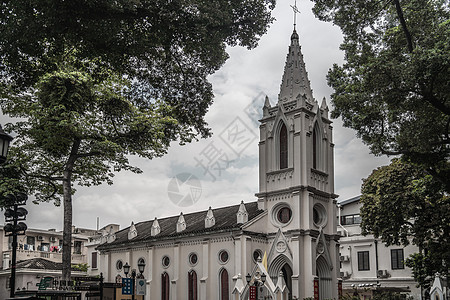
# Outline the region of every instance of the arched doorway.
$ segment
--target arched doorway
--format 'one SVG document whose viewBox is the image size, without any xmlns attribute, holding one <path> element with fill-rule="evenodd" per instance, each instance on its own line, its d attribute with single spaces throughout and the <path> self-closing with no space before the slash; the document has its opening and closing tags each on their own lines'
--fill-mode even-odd
<svg viewBox="0 0 450 300">
<path fill-rule="evenodd" d="M 319 279 L 319 299 L 328 299 L 332 298 L 332 288 L 333 290 L 331 271 L 326 260 L 323 256 L 319 256 L 319 257 L 316 261 L 316 273 Z"/>
<path fill-rule="evenodd" d="M 292 298 L 292 277 L 293 273 L 290 260 L 283 254 L 278 256 L 271 262 L 271 263 L 268 269 L 268 272 L 274 284 L 276 285 L 278 280 L 278 276 L 280 272 L 282 272 L 284 281 L 288 290 L 288 295 L 289 295 L 288 299 L 291 300 Z"/>
</svg>

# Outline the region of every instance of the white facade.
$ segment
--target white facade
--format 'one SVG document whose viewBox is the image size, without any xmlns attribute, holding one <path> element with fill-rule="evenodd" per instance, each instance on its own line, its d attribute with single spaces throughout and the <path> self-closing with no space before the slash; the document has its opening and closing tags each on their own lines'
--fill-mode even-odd
<svg viewBox="0 0 450 300">
<path fill-rule="evenodd" d="M 46 230 L 30 228 L 26 230 L 26 234 L 17 237 L 18 247 L 16 253 L 16 262 L 17 266 L 16 275 L 16 289 L 25 290 L 38 290 L 37 284 L 44 277 L 51 277 L 57 280 L 61 280 L 62 244 L 62 232 L 52 229 Z M 10 282 L 12 251 L 12 236 L 5 236 L 4 228 L 0 225 L 0 243 L 2 255 L 0 274 L 0 299 L 4 299 L 9 298 L 10 292 Z M 87 264 L 87 247 L 88 237 L 96 232 L 96 230 L 72 227 L 72 264 Z M 85 272 L 72 271 L 73 276 L 87 275 Z M 33 261 L 39 261 L 36 263 L 30 263 Z M 30 262 L 29 266 L 26 262 Z"/>
<path fill-rule="evenodd" d="M 298 34 L 294 30 L 292 34 L 278 100 L 273 107 L 266 98 L 261 121 L 259 146 L 260 152 L 259 191 L 256 195 L 258 200 L 254 202 L 189 214 L 138 223 L 116 233 L 105 236 L 104 243 L 97 248 L 101 252 L 100 267 L 106 281 L 115 281 L 125 276 L 123 266 L 127 263 L 135 270 L 139 262 L 145 262 L 146 299 L 248 299 L 249 289 L 244 275 L 251 274 L 251 284 L 262 279 L 261 275 L 266 275 L 264 294 L 272 299 L 301 299 L 314 296 L 314 284 L 318 285 L 319 299 L 337 298 L 339 264 L 336 225 L 336 204 L 334 190 L 334 177 L 332 129 L 325 100 L 320 104 L 313 97 L 301 51 Z"/>
<path fill-rule="evenodd" d="M 371 235 L 363 236 L 361 233 L 359 212 L 362 205 L 359 201 L 359 196 L 340 202 L 340 215 L 341 225 L 338 229 L 341 235 L 339 248 L 341 265 L 341 276 L 343 279 L 343 286 L 344 294 L 348 293 L 353 294 L 357 288 L 359 294 L 369 296 L 378 291 L 392 291 L 410 295 L 416 299 L 420 299 L 420 288 L 416 287 L 417 283 L 413 279 L 411 269 L 404 264 L 404 260 L 411 254 L 419 251 L 417 247 L 413 245 L 409 245 L 405 247 L 393 245 L 388 247 L 378 239 L 376 239 Z"/>
</svg>

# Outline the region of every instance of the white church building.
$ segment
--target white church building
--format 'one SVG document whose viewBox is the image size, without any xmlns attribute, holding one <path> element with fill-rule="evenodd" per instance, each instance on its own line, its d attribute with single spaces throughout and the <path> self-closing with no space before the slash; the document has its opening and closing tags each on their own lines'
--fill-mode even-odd
<svg viewBox="0 0 450 300">
<path fill-rule="evenodd" d="M 259 190 L 256 201 L 246 203 L 236 200 L 236 205 L 165 218 L 161 218 L 138 223 L 115 233 L 104 235 L 103 243 L 98 246 L 100 267 L 107 283 L 125 277 L 123 265 L 128 264 L 137 270 L 138 263 L 144 263 L 145 295 L 135 299 L 159 299 L 218 300 L 249 299 L 250 287 L 256 284 L 264 285 L 257 299 L 303 299 L 311 296 L 317 299 L 338 299 L 339 250 L 336 219 L 336 197 L 334 190 L 334 174 L 332 128 L 325 99 L 320 103 L 314 99 L 308 78 L 297 32 L 293 30 L 277 102 L 273 107 L 266 97 L 260 127 L 259 154 Z M 129 299 L 124 296 L 117 295 L 117 299 Z M 248 284 L 246 274 L 250 274 Z"/>
</svg>

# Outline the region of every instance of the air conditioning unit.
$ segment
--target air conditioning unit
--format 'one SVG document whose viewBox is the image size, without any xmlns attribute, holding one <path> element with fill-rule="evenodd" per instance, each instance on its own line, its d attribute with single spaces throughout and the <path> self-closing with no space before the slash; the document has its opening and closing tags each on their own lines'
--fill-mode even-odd
<svg viewBox="0 0 450 300">
<path fill-rule="evenodd" d="M 37 236 L 37 240 L 39 241 L 43 241 L 44 239 L 44 237 L 42 236 Z"/>
<path fill-rule="evenodd" d="M 347 255 L 343 255 L 339 257 L 340 261 L 343 262 L 348 262 L 349 260 L 349 256 Z"/>
<path fill-rule="evenodd" d="M 348 278 L 349 276 L 349 272 L 347 271 L 342 271 L 344 272 L 340 272 L 340 277 L 343 278 Z"/>
<path fill-rule="evenodd" d="M 50 242 L 56 242 L 56 237 L 50 237 Z"/>
<path fill-rule="evenodd" d="M 389 272 L 388 274 L 387 270 L 378 270 L 377 272 L 377 276 L 380 278 L 385 278 L 389 276 Z"/>
</svg>

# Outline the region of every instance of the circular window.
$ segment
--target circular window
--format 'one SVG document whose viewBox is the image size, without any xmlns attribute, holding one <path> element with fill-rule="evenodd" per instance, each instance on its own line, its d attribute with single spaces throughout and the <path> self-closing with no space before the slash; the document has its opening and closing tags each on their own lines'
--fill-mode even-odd
<svg viewBox="0 0 450 300">
<path fill-rule="evenodd" d="M 261 259 L 263 258 L 262 251 L 258 249 L 254 251 L 253 254 L 253 261 L 256 262 L 257 262 L 259 257 Z"/>
<path fill-rule="evenodd" d="M 281 203 L 277 205 L 272 209 L 272 219 L 271 217 L 272 223 L 276 226 L 285 226 L 291 222 L 293 213 L 292 214 L 292 210 L 290 207 L 287 203 Z"/>
<path fill-rule="evenodd" d="M 116 269 L 120 271 L 121 269 L 122 271 L 123 264 L 124 263 L 120 260 L 119 259 L 116 263 Z"/>
<path fill-rule="evenodd" d="M 168 256 L 164 256 L 162 259 L 162 265 L 165 269 L 166 268 L 170 265 L 170 258 Z"/>
<path fill-rule="evenodd" d="M 225 250 L 223 250 L 219 252 L 219 261 L 222 263 L 227 263 L 229 259 L 229 255 L 227 251 Z"/>
<path fill-rule="evenodd" d="M 285 224 L 289 222 L 291 218 L 292 214 L 292 213 L 291 209 L 287 207 L 282 207 L 284 208 L 279 209 L 277 213 L 277 220 L 281 223 Z"/>
<path fill-rule="evenodd" d="M 323 226 L 325 225 L 327 221 L 327 217 L 326 210 L 321 204 L 315 204 L 313 208 L 313 219 L 314 225 L 318 227 Z"/>
<path fill-rule="evenodd" d="M 196 253 L 191 253 L 189 256 L 189 263 L 191 266 L 195 266 L 196 265 L 198 261 L 198 257 Z"/>
</svg>

